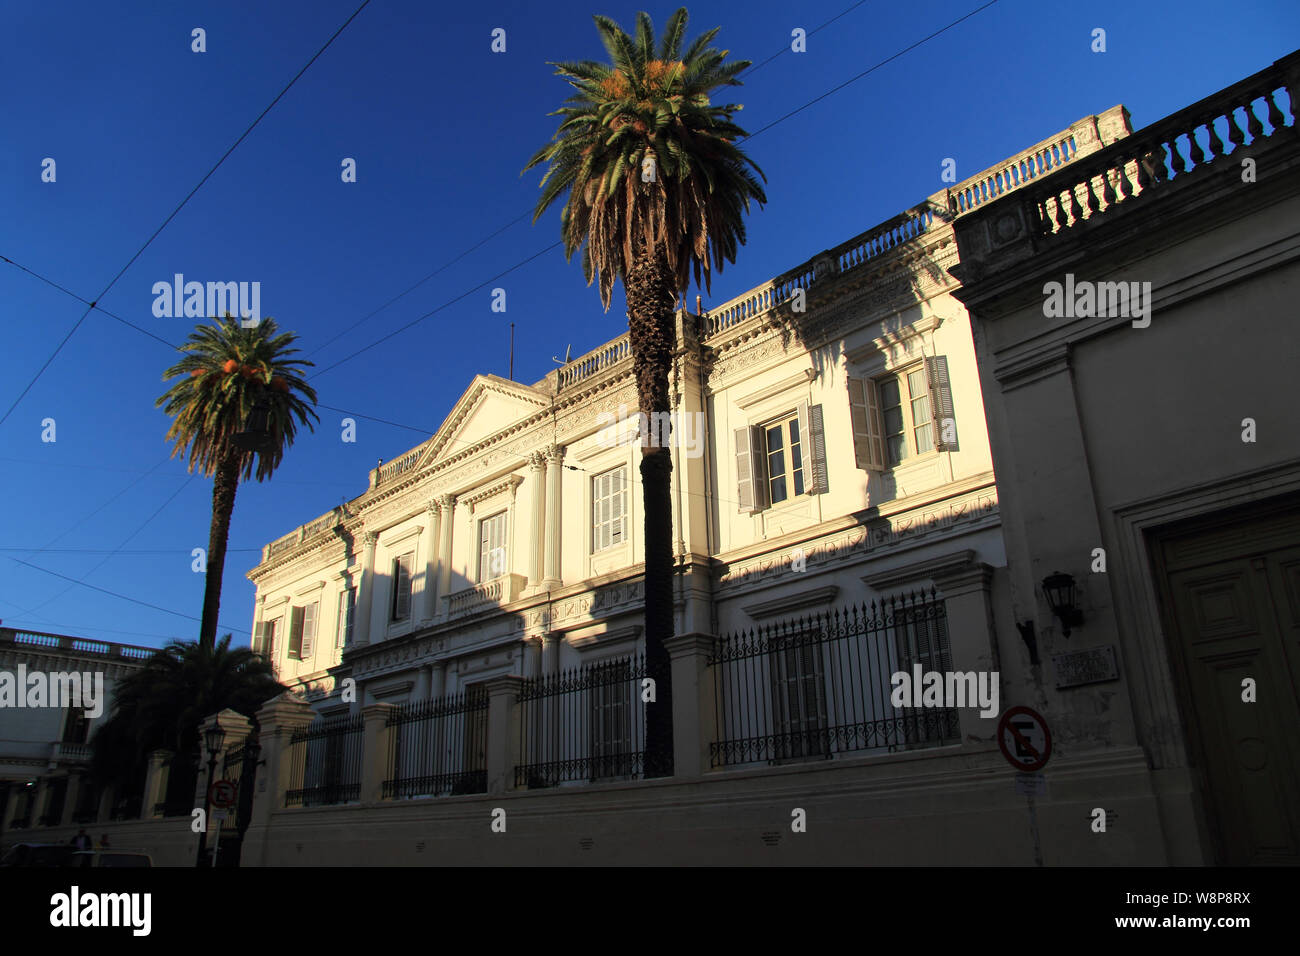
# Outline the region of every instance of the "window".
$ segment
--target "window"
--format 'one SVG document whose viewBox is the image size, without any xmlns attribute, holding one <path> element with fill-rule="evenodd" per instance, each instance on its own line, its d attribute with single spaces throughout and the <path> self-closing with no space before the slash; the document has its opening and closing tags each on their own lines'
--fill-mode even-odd
<svg viewBox="0 0 1300 956">
<path fill-rule="evenodd" d="M 924 370 L 918 368 L 878 382 L 885 443 L 889 465 L 897 465 L 913 454 L 922 454 L 933 449 L 929 390 Z"/>
<path fill-rule="evenodd" d="M 921 364 L 893 375 L 876 379 L 848 379 L 851 420 L 857 466 L 866 470 L 881 471 L 899 464 L 910 457 L 933 451 L 959 451 L 956 434 L 946 356 L 929 357 Z"/>
<path fill-rule="evenodd" d="M 592 477 L 592 552 L 595 553 L 624 543 L 626 527 L 627 471 L 626 466 Z"/>
<path fill-rule="evenodd" d="M 393 560 L 392 569 L 392 597 L 390 609 L 390 622 L 401 622 L 409 619 L 411 608 L 412 584 L 411 572 L 413 563 L 414 552 L 409 552 Z"/>
<path fill-rule="evenodd" d="M 594 664 L 589 672 L 591 700 L 591 779 L 621 776 L 632 774 L 635 748 L 632 738 L 632 683 L 631 664 L 628 659 L 617 659 Z"/>
<path fill-rule="evenodd" d="M 776 760 L 826 754 L 826 731 L 828 727 L 822 653 L 822 632 L 808 631 L 779 639 L 771 654 L 771 672 L 773 691 L 773 749 Z"/>
<path fill-rule="evenodd" d="M 798 417 L 792 415 L 763 427 L 766 472 L 769 489 L 769 501 L 773 504 L 779 503 L 794 495 L 804 494 L 803 452 Z"/>
<path fill-rule="evenodd" d="M 735 430 L 737 477 L 737 498 L 740 511 L 753 514 L 769 506 L 791 500 L 803 494 L 822 494 L 828 490 L 824 434 L 822 423 L 822 406 L 800 403 L 794 410 L 762 425 L 741 427 Z"/>
<path fill-rule="evenodd" d="M 478 580 L 483 583 L 506 574 L 506 547 L 507 513 L 504 511 L 480 521 L 479 527 L 480 547 L 478 573 Z"/>
<path fill-rule="evenodd" d="M 81 707 L 70 707 L 67 712 L 62 742 L 70 744 L 85 744 L 87 741 L 89 722 L 85 709 Z"/>
<path fill-rule="evenodd" d="M 894 650 L 898 663 L 898 670 L 910 674 L 916 665 L 920 665 L 923 674 L 932 671 L 947 675 L 952 669 L 950 646 L 945 615 L 935 615 L 929 607 L 907 608 L 895 616 L 892 631 Z M 940 709 L 916 706 L 897 708 L 901 717 L 903 743 L 917 744 L 959 737 L 957 711 L 951 708 Z"/>
<path fill-rule="evenodd" d="M 287 655 L 290 660 L 310 661 L 314 654 L 314 641 L 318 607 L 318 603 L 313 603 L 305 606 L 294 607 L 291 614 L 290 635 Z"/>
<path fill-rule="evenodd" d="M 340 593 L 339 606 L 339 612 L 336 647 L 341 648 L 351 645 L 355 620 L 357 593 L 357 588 L 353 586 L 345 589 Z"/>
<path fill-rule="evenodd" d="M 274 648 L 278 619 L 263 621 L 258 627 L 258 635 L 255 637 L 253 651 L 272 663 L 275 663 L 275 652 Z"/>
</svg>

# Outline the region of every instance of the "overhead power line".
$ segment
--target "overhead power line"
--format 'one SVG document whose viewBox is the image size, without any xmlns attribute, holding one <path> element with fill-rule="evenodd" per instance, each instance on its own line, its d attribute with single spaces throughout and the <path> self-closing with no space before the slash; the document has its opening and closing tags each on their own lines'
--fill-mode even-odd
<svg viewBox="0 0 1300 956">
<path fill-rule="evenodd" d="M 309 68 L 371 1 L 364 0 L 361 4 L 294 76 L 271 102 L 244 131 L 181 201 L 116 274 L 94 300 L 90 301 L 77 321 L 0 418 L 0 426 L 4 423 L 78 329 L 99 301 L 105 297 L 122 277 L 225 161 Z"/>
</svg>

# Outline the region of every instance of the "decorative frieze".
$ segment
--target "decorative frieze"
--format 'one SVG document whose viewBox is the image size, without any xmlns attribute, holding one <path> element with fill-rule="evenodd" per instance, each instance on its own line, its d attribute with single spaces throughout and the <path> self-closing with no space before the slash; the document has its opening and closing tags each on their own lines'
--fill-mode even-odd
<svg viewBox="0 0 1300 956">
<path fill-rule="evenodd" d="M 883 519 L 867 527 L 859 526 L 836 533 L 819 541 L 801 545 L 799 551 L 808 569 L 823 568 L 859 559 L 862 555 L 928 536 L 937 536 L 959 524 L 972 523 L 998 513 L 997 489 L 987 488 L 977 493 L 948 500 L 934 506 Z M 795 549 L 786 549 L 777 554 L 770 553 L 728 565 L 718 579 L 723 587 L 741 587 L 790 573 Z"/>
</svg>

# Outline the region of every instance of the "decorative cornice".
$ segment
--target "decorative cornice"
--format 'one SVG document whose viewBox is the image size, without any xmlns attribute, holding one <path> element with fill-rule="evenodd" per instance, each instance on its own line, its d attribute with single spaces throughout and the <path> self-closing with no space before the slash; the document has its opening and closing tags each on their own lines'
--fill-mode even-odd
<svg viewBox="0 0 1300 956">
<path fill-rule="evenodd" d="M 568 638 L 568 644 L 581 652 L 586 652 L 597 649 L 606 649 L 612 646 L 637 640 L 640 636 L 643 629 L 642 625 L 633 624 L 610 629 L 598 634 L 591 634 Z"/>
<path fill-rule="evenodd" d="M 845 356 L 848 362 L 853 363 L 869 360 L 880 353 L 888 353 L 893 347 L 939 327 L 944 320 L 940 315 L 932 312 L 910 322 L 904 322 L 900 316 L 893 316 L 879 322 L 880 332 L 868 342 L 846 351 Z"/>
<path fill-rule="evenodd" d="M 819 605 L 830 604 L 839 592 L 839 587 L 834 584 L 822 587 L 804 590 L 791 595 L 745 605 L 741 607 L 752 619 L 757 620 L 777 616 L 797 609 Z"/>
<path fill-rule="evenodd" d="M 777 382 L 735 399 L 734 403 L 741 409 L 747 408 L 761 401 L 810 382 L 818 375 L 817 369 L 807 368 L 795 374 L 784 378 Z"/>
<path fill-rule="evenodd" d="M 913 582 L 924 579 L 934 580 L 970 570 L 973 566 L 975 551 L 970 548 L 934 558 L 929 558 L 886 570 L 862 576 L 861 580 L 869 587 L 878 592 L 890 589 L 900 584 Z"/>
<path fill-rule="evenodd" d="M 384 538 L 382 542 L 386 548 L 390 549 L 397 545 L 402 543 L 413 537 L 416 537 L 422 533 L 424 528 L 418 525 L 408 528 L 403 531 Z"/>
<path fill-rule="evenodd" d="M 464 496 L 460 499 L 469 509 L 470 513 L 473 514 L 477 505 L 508 491 L 513 497 L 518 487 L 524 480 L 522 476 L 511 474 L 501 481 L 468 495 Z"/>
<path fill-rule="evenodd" d="M 858 560 L 863 555 L 950 532 L 961 526 L 979 527 L 998 514 L 998 497 L 996 487 L 987 486 L 968 493 L 951 497 L 915 509 L 873 519 L 798 545 L 808 572 Z M 759 555 L 725 564 L 718 583 L 724 588 L 756 589 L 766 580 L 792 573 L 793 546 L 783 548 L 778 552 L 775 546 Z"/>
</svg>

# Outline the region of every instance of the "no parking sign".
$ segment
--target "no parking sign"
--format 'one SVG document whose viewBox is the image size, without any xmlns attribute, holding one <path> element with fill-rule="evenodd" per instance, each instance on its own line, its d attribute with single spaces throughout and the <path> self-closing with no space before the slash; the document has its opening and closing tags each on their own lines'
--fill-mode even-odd
<svg viewBox="0 0 1300 956">
<path fill-rule="evenodd" d="M 1008 709 L 1000 719 L 997 730 L 998 744 L 1005 758 L 1017 770 L 1023 772 L 1041 771 L 1047 763 L 1051 753 L 1051 736 L 1045 719 L 1037 712 L 1027 706 L 1017 706 Z"/>
</svg>

